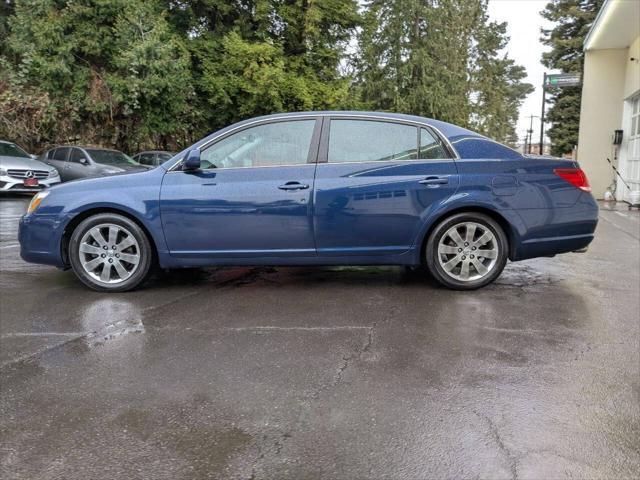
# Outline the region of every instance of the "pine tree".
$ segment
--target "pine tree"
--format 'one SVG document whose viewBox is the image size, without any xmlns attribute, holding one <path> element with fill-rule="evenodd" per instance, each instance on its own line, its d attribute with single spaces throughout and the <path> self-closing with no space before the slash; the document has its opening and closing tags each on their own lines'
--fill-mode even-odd
<svg viewBox="0 0 640 480">
<path fill-rule="evenodd" d="M 431 117 L 476 129 L 498 140 L 509 141 L 513 139 L 519 104 L 532 89 L 530 85 L 520 82 L 525 76 L 524 69 L 500 53 L 508 41 L 505 25 L 488 21 L 486 0 L 371 0 L 365 5 L 364 24 L 359 39 L 359 49 L 355 63 L 358 74 L 356 89 L 365 105 L 375 110 L 392 110 Z"/>
<path fill-rule="evenodd" d="M 552 48 L 549 52 L 543 53 L 542 62 L 547 68 L 560 70 L 564 73 L 582 73 L 584 60 L 583 47 L 584 40 L 604 0 L 551 0 L 541 13 L 544 18 L 556 24 L 552 29 L 543 29 L 541 41 Z M 546 132 L 551 141 L 551 152 L 555 155 L 561 155 L 572 151 L 578 140 L 581 94 L 581 87 L 569 87 L 548 92 L 548 100 L 551 105 L 546 114 L 546 120 L 553 124 Z"/>
</svg>

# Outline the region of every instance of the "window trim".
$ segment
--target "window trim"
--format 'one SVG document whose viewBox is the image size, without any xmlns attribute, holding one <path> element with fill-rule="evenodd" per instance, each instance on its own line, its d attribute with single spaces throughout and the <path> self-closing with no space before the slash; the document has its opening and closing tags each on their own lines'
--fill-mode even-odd
<svg viewBox="0 0 640 480">
<path fill-rule="evenodd" d="M 316 119 L 316 129 L 312 138 L 312 147 L 309 151 L 313 151 L 313 142 L 316 138 L 316 131 L 319 135 L 316 162 L 309 163 L 328 163 L 322 161 L 323 149 L 328 149 L 328 144 L 324 141 L 324 135 L 328 135 L 328 124 L 331 118 L 342 119 L 360 119 L 384 121 L 425 127 L 433 131 L 439 138 L 451 156 L 451 161 L 460 160 L 460 156 L 449 140 L 437 127 L 425 122 L 405 119 L 382 115 L 369 115 L 365 113 L 361 115 L 350 113 L 341 114 L 336 112 L 330 114 L 318 112 L 320 113 L 303 113 L 296 115 L 286 114 L 282 116 L 257 119 L 235 126 L 229 130 L 214 136 L 195 149 L 202 151 L 214 143 L 233 133 L 249 127 L 267 123 L 305 119 Z M 188 150 L 181 156 L 167 169 L 167 173 L 182 172 L 181 167 Z M 236 168 L 271 168 L 272 166 L 262 167 L 233 167 Z M 399 162 L 414 162 L 417 160 L 407 160 Z"/>
<path fill-rule="evenodd" d="M 87 154 L 82 148 L 78 147 L 70 147 L 70 150 L 67 156 L 67 162 L 71 164 L 83 164 L 80 162 L 72 161 L 72 155 L 74 151 L 79 151 L 82 156 L 87 160 L 87 163 L 90 163 L 90 161 Z"/>
<path fill-rule="evenodd" d="M 446 137 L 436 128 L 429 124 L 407 120 L 389 117 L 376 117 L 365 115 L 335 115 L 334 114 L 324 116 L 325 125 L 322 130 L 322 137 L 320 140 L 320 151 L 318 155 L 318 163 L 324 163 L 334 165 L 346 165 L 356 163 L 395 163 L 428 162 L 454 161 L 459 159 L 458 153 L 451 145 Z M 329 140 L 332 120 L 350 120 L 371 121 L 387 123 L 392 123 L 414 127 L 416 130 L 416 155 L 420 155 L 420 129 L 423 128 L 433 135 L 435 139 L 440 140 L 445 151 L 450 154 L 448 158 L 417 158 L 405 160 L 375 160 L 344 162 L 329 162 Z"/>
<path fill-rule="evenodd" d="M 60 147 L 56 147 L 55 149 L 54 156 L 56 152 L 57 154 L 57 150 L 66 149 L 67 149 L 67 151 L 64 160 L 62 160 L 55 158 L 51 158 L 51 160 L 68 163 L 71 150 L 75 147 L 61 146 Z"/>
<path fill-rule="evenodd" d="M 361 115 L 335 115 L 333 114 L 324 116 L 324 124 L 322 129 L 321 144 L 318 159 L 318 163 L 332 164 L 339 165 L 337 164 L 374 163 L 378 164 L 389 163 L 404 163 L 428 161 L 428 162 L 447 161 L 454 161 L 460 158 L 455 150 L 438 129 L 428 124 L 409 120 L 399 119 L 391 117 L 384 117 Z M 331 122 L 333 120 L 375 121 L 385 123 L 392 123 L 414 127 L 416 130 L 416 145 L 417 151 L 416 153 L 419 157 L 420 149 L 420 129 L 423 128 L 429 132 L 436 139 L 440 141 L 444 149 L 450 156 L 445 158 L 437 159 L 421 159 L 421 158 L 401 160 L 396 159 L 384 160 L 355 161 L 343 162 L 328 162 L 328 156 Z"/>
</svg>

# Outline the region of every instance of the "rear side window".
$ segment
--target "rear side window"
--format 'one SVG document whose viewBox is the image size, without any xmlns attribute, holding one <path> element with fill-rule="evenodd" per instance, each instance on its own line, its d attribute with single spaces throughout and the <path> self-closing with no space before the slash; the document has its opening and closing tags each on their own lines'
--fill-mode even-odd
<svg viewBox="0 0 640 480">
<path fill-rule="evenodd" d="M 417 127 L 403 124 L 379 121 L 331 119 L 329 139 L 328 162 L 336 163 L 347 162 L 362 162 L 417 159 Z"/>
<path fill-rule="evenodd" d="M 145 154 L 140 154 L 136 159 L 140 164 L 146 165 L 153 166 L 154 162 L 155 154 L 151 153 L 147 153 Z"/>
<path fill-rule="evenodd" d="M 420 135 L 419 158 L 422 159 L 446 159 L 452 157 L 442 143 L 441 140 L 428 130 L 424 128 L 420 128 Z"/>
<path fill-rule="evenodd" d="M 57 148 L 54 152 L 52 157 L 51 158 L 55 160 L 64 161 L 68 160 L 67 159 L 68 153 L 70 149 L 65 147 L 61 148 Z"/>
</svg>

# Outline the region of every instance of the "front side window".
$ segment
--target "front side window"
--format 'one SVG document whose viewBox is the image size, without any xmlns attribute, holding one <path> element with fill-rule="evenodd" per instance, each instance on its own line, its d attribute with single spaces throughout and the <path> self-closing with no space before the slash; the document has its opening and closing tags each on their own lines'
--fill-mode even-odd
<svg viewBox="0 0 640 480">
<path fill-rule="evenodd" d="M 331 119 L 328 154 L 328 162 L 361 162 L 403 160 L 412 160 L 417 158 L 417 127 L 408 125 L 380 121 Z"/>
<path fill-rule="evenodd" d="M 201 157 L 202 168 L 230 168 L 299 165 L 307 163 L 313 132 L 315 125 L 315 120 L 300 120 L 271 123 L 248 128 L 224 138 L 202 152 Z"/>
<path fill-rule="evenodd" d="M 144 165 L 154 166 L 154 160 L 155 154 L 149 153 L 145 154 L 140 154 L 136 160 L 141 164 Z"/>
<path fill-rule="evenodd" d="M 428 130 L 424 128 L 420 128 L 420 136 L 419 159 L 442 159 L 451 158 L 451 155 L 447 151 L 439 138 L 438 138 Z"/>
</svg>

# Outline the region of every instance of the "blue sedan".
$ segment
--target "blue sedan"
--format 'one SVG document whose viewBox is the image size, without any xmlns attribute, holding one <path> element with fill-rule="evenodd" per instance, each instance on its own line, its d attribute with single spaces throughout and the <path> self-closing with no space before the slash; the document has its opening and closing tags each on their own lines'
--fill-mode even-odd
<svg viewBox="0 0 640 480">
<path fill-rule="evenodd" d="M 165 269 L 219 265 L 401 265 L 426 268 L 443 286 L 466 291 L 484 286 L 498 278 L 507 262 L 584 250 L 593 239 L 599 212 L 584 174 L 575 161 L 525 155 L 473 132 L 444 122 L 400 114 L 359 112 L 311 112 L 272 115 L 243 121 L 208 136 L 153 170 L 78 181 L 56 186 L 35 196 L 20 224 L 21 257 L 27 261 L 72 269 L 81 281 L 94 290 L 114 292 L 130 290 L 144 282 L 154 264 Z"/>
</svg>

